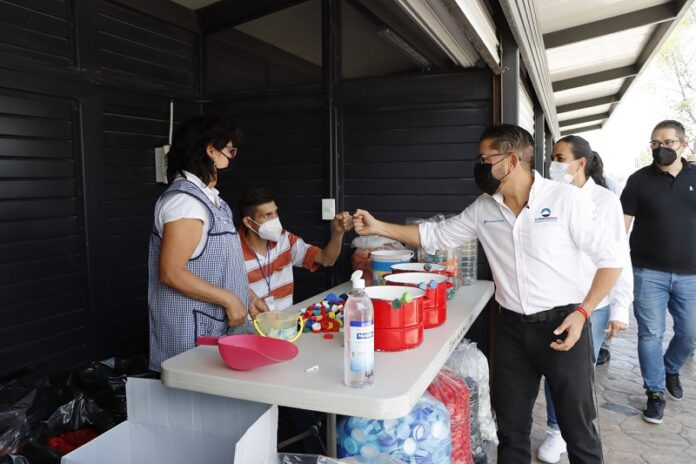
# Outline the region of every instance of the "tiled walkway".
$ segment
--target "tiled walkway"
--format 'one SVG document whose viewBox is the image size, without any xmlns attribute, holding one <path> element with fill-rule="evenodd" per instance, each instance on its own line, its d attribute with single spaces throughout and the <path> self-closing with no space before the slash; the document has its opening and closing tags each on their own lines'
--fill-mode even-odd
<svg viewBox="0 0 696 464">
<path fill-rule="evenodd" d="M 606 464 L 696 464 L 696 362 L 692 356 L 680 374 L 685 392 L 685 399 L 678 402 L 667 398 L 664 422 L 658 426 L 644 422 L 641 415 L 646 399 L 643 389 L 637 354 L 637 333 L 635 319 L 631 319 L 631 329 L 612 341 L 610 362 L 596 369 L 596 387 L 599 410 L 599 420 Z M 534 424 L 532 432 L 532 449 L 534 456 L 545 435 L 546 418 L 544 396 L 542 391 L 538 397 L 534 413 Z M 671 329 L 665 338 L 665 347 L 671 335 Z M 559 462 L 568 463 L 567 454 Z M 672 323 L 670 318 L 668 324 L 670 328 Z M 534 459 L 533 464 L 541 462 Z"/>
</svg>

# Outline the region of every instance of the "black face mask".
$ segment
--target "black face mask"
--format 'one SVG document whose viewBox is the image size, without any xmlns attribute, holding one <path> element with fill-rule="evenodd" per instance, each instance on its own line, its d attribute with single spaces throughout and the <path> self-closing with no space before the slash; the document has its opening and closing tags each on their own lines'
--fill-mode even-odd
<svg viewBox="0 0 696 464">
<path fill-rule="evenodd" d="M 502 178 L 499 180 L 492 176 L 492 167 L 503 161 L 507 156 L 495 163 L 490 164 L 479 161 L 476 162 L 474 168 L 474 178 L 476 183 L 481 190 L 486 193 L 492 195 L 497 191 L 501 183 Z M 508 173 L 503 178 L 510 174 Z"/>
<path fill-rule="evenodd" d="M 652 150 L 652 155 L 654 160 L 658 165 L 665 166 L 671 165 L 677 159 L 677 155 L 676 151 L 670 148 L 664 147 L 659 147 Z"/>
</svg>

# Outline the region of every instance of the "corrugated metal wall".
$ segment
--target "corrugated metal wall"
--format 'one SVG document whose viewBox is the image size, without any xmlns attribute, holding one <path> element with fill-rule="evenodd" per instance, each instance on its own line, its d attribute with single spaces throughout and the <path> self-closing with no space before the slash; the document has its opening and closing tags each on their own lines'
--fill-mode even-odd
<svg viewBox="0 0 696 464">
<path fill-rule="evenodd" d="M 31 362 L 49 362 L 62 357 L 87 358 L 90 320 L 87 304 L 86 264 L 77 106 L 74 100 L 23 92 L 0 91 L 0 322 L 0 367 Z"/>
<path fill-rule="evenodd" d="M 146 259 L 153 203 L 165 186 L 155 184 L 153 148 L 167 142 L 169 99 L 175 98 L 177 121 L 199 113 L 198 34 L 190 28 L 159 18 L 154 9 L 148 15 L 109 1 L 1 0 L 0 5 L 0 322 L 0 373 L 29 365 L 59 369 L 92 359 L 147 350 Z M 158 2 L 159 7 L 178 8 L 173 4 Z"/>
</svg>

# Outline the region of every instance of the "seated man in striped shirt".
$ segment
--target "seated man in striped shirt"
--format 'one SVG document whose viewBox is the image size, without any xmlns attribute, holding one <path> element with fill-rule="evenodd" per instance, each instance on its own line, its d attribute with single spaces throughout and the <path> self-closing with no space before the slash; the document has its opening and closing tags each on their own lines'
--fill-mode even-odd
<svg viewBox="0 0 696 464">
<path fill-rule="evenodd" d="M 248 278 L 251 289 L 259 298 L 274 297 L 274 305 L 269 305 L 271 310 L 283 310 L 293 305 L 293 266 L 302 267 L 313 272 L 321 266 L 332 266 L 340 254 L 343 235 L 352 228 L 352 216 L 347 212 L 338 213 L 333 220 L 330 240 L 323 249 L 306 243 L 299 237 L 282 228 L 273 192 L 265 188 L 249 188 L 242 192 L 238 205 L 238 212 L 242 226 L 239 230 Z"/>
</svg>

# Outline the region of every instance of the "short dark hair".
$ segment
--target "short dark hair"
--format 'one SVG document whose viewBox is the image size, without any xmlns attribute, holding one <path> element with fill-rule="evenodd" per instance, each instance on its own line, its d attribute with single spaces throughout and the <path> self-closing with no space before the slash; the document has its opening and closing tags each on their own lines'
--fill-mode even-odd
<svg viewBox="0 0 696 464">
<path fill-rule="evenodd" d="M 241 131 L 229 123 L 218 117 L 212 116 L 196 116 L 179 125 L 174 132 L 170 149 L 167 155 L 167 175 L 170 182 L 178 175 L 182 175 L 184 170 L 188 171 L 200 178 L 205 185 L 209 184 L 216 176 L 216 171 L 213 161 L 207 154 L 207 146 L 211 145 L 218 150 L 222 150 L 231 141 L 236 147 L 243 137 Z"/>
<path fill-rule="evenodd" d="M 587 178 L 592 178 L 597 185 L 607 188 L 604 172 L 604 167 L 602 159 L 597 152 L 592 150 L 588 141 L 580 136 L 574 135 L 568 135 L 558 140 L 558 143 L 563 142 L 569 144 L 575 160 L 582 158 L 586 158 L 586 164 L 584 169 L 584 173 Z"/>
<path fill-rule="evenodd" d="M 493 148 L 503 153 L 516 152 L 520 160 L 527 165 L 530 169 L 534 154 L 534 140 L 530 133 L 524 129 L 518 126 L 510 124 L 500 124 L 487 127 L 480 137 L 480 142 L 486 140 L 490 140 Z"/>
<path fill-rule="evenodd" d="M 243 189 L 239 197 L 238 206 L 239 221 L 243 226 L 242 219 L 245 217 L 255 218 L 257 206 L 275 201 L 274 193 L 270 189 L 262 187 L 249 187 L 244 189 Z"/>
<path fill-rule="evenodd" d="M 659 129 L 674 129 L 677 133 L 680 140 L 685 140 L 686 136 L 686 132 L 683 124 L 678 121 L 674 120 L 663 120 L 655 126 L 652 132 L 654 132 Z"/>
</svg>

